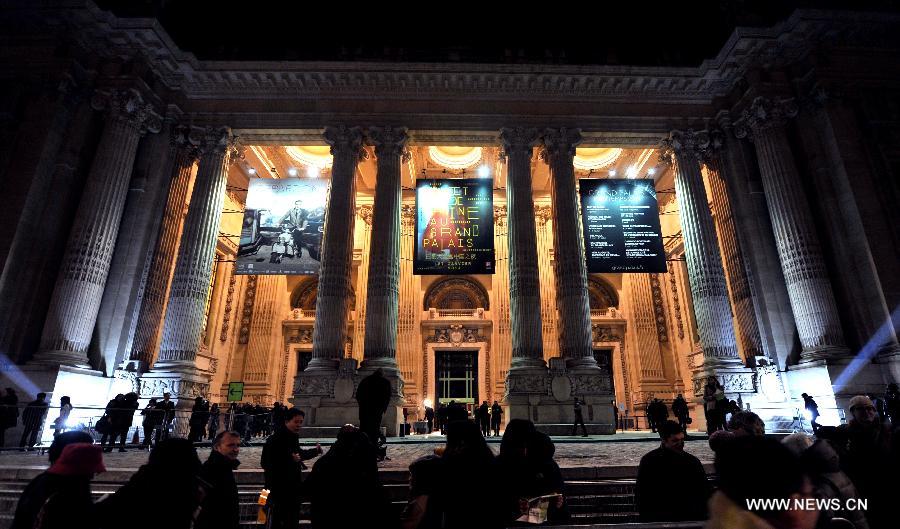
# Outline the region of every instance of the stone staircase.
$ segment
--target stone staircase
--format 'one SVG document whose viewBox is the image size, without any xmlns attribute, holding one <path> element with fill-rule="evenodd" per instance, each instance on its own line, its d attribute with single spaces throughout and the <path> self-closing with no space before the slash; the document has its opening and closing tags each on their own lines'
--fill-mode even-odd
<svg viewBox="0 0 900 529">
<path fill-rule="evenodd" d="M 572 518 L 571 525 L 633 524 L 638 520 L 634 502 L 634 478 L 636 467 L 563 468 L 563 475 L 566 480 L 566 493 Z M 10 526 L 21 491 L 31 478 L 42 471 L 38 467 L 0 470 L 0 529 L 5 529 Z M 262 474 L 260 470 L 237 471 L 242 526 L 249 528 L 263 527 L 256 522 L 259 509 L 257 500 L 262 484 Z M 380 476 L 398 515 L 405 505 L 408 497 L 409 471 L 391 470 L 382 470 Z M 102 479 L 95 482 L 93 488 L 95 500 L 114 491 L 131 476 L 131 471 L 113 470 L 101 475 Z M 677 527 L 700 527 L 698 523 L 678 526 Z M 304 517 L 308 518 L 308 504 L 304 504 Z M 676 527 L 672 525 L 657 525 L 645 527 Z M 308 526 L 309 522 L 305 520 L 300 526 Z M 638 525 L 630 527 L 644 527 L 644 523 Z"/>
</svg>

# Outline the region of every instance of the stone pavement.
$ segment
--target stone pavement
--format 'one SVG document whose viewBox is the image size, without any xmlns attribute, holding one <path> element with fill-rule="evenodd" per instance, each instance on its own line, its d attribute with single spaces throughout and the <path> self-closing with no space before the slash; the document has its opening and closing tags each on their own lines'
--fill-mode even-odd
<svg viewBox="0 0 900 529">
<path fill-rule="evenodd" d="M 561 467 L 637 466 L 642 455 L 659 446 L 658 436 L 645 432 L 629 432 L 615 436 L 567 437 L 553 437 L 556 447 L 555 459 Z M 390 460 L 379 464 L 379 468 L 387 470 L 406 470 L 411 462 L 418 458 L 432 453 L 435 448 L 443 445 L 443 436 L 435 434 L 431 436 L 419 436 L 389 439 L 388 453 Z M 37 452 L 3 451 L 0 455 L 0 468 L 33 467 L 47 467 L 46 455 L 41 455 Z M 148 452 L 130 448 L 126 453 L 115 452 L 104 454 L 105 465 L 110 469 L 135 469 L 146 462 Z M 686 450 L 697 457 L 704 463 L 711 463 L 714 459 L 705 436 L 696 436 L 686 442 Z M 258 469 L 262 446 L 254 443 L 252 447 L 241 447 L 241 470 Z M 499 452 L 499 437 L 487 440 L 495 453 Z M 202 460 L 206 459 L 210 451 L 209 447 L 198 447 L 198 453 Z M 313 446 L 317 441 L 313 439 L 301 439 L 303 446 Z M 324 440 L 320 442 L 325 450 L 332 439 Z"/>
</svg>

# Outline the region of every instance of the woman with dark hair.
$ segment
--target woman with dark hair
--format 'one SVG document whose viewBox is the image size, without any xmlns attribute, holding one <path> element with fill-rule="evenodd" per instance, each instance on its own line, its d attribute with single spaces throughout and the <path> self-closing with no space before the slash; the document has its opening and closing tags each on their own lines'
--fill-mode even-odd
<svg viewBox="0 0 900 529">
<path fill-rule="evenodd" d="M 201 497 L 201 488 L 197 477 L 202 464 L 192 443 L 182 438 L 170 438 L 158 442 L 150 454 L 147 464 L 141 466 L 131 479 L 114 494 L 97 504 L 99 527 L 106 529 L 118 529 L 125 526 L 131 529 L 157 529 L 162 525 L 174 529 L 188 529 L 192 527 Z M 135 509 L 142 505 L 151 505 L 160 516 L 137 515 Z"/>
<path fill-rule="evenodd" d="M 528 499 L 551 494 L 563 494 L 564 481 L 559 468 L 553 459 L 555 447 L 547 435 L 537 431 L 533 423 L 523 419 L 513 419 L 508 424 L 502 439 L 498 464 L 502 481 L 502 502 L 505 523 L 510 524 L 528 511 Z M 569 515 L 562 496 L 549 504 L 548 520 L 558 523 L 568 521 Z"/>
</svg>

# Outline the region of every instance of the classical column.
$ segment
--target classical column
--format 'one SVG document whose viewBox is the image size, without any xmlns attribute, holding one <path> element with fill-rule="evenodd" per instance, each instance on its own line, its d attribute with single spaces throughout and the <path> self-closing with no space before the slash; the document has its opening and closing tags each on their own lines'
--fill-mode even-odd
<svg viewBox="0 0 900 529">
<path fill-rule="evenodd" d="M 579 198 L 577 193 L 573 162 L 576 147 L 582 139 L 579 129 L 545 129 L 542 138 L 541 156 L 550 167 L 552 186 L 552 210 L 554 245 L 556 295 L 560 322 L 559 341 L 560 356 L 566 359 L 571 367 L 597 367 L 593 356 L 586 269 L 579 211 Z"/>
<path fill-rule="evenodd" d="M 512 346 L 511 371 L 544 367 L 540 288 L 531 168 L 532 150 L 538 139 L 537 129 L 501 129 L 500 138 L 507 161 L 507 227 L 511 338 Z"/>
<path fill-rule="evenodd" d="M 251 321 L 243 379 L 246 383 L 245 394 L 256 402 L 262 402 L 268 405 L 277 400 L 280 389 L 277 384 L 279 372 L 275 368 L 280 357 L 281 343 L 280 327 L 287 308 L 284 298 L 287 292 L 286 276 L 281 275 L 257 276 L 252 320 Z"/>
<path fill-rule="evenodd" d="M 628 330 L 636 345 L 634 353 L 638 364 L 639 382 L 642 386 L 650 382 L 665 381 L 663 370 L 662 357 L 656 316 L 654 308 L 652 287 L 649 274 L 634 273 L 624 274 L 623 285 L 628 294 L 627 306 L 629 311 L 625 314 L 632 323 Z M 625 354 L 625 350 L 620 353 Z"/>
<path fill-rule="evenodd" d="M 793 159 L 785 129 L 787 119 L 797 114 L 797 109 L 793 102 L 757 97 L 735 125 L 735 132 L 738 137 L 751 137 L 755 146 L 772 225 L 776 238 L 777 247 L 799 336 L 803 348 L 802 357 L 806 361 L 843 355 L 847 352 L 834 297 L 808 203 Z"/>
<path fill-rule="evenodd" d="M 330 146 L 333 158 L 332 175 L 323 242 L 321 266 L 319 275 L 315 325 L 314 329 L 312 360 L 305 371 L 335 370 L 343 356 L 351 287 L 350 274 L 352 266 L 353 232 L 354 226 L 357 164 L 365 155 L 362 145 L 363 139 L 361 130 L 357 127 L 349 128 L 343 126 L 326 128 L 323 137 Z"/>
<path fill-rule="evenodd" d="M 200 159 L 187 216 L 185 220 L 166 310 L 159 356 L 154 369 L 177 367 L 193 368 L 200 342 L 224 199 L 227 173 L 229 162 L 236 154 L 230 129 L 226 127 L 213 127 L 198 132 Z"/>
<path fill-rule="evenodd" d="M 143 286 L 143 294 L 133 337 L 127 355 L 129 360 L 139 361 L 141 370 L 148 368 L 152 364 L 157 346 L 166 298 L 168 284 L 175 261 L 188 193 L 194 164 L 198 156 L 197 148 L 189 140 L 188 127 L 176 127 L 173 131 L 173 143 L 176 150 L 176 159 L 169 186 L 162 222 L 150 260 L 148 271 Z"/>
<path fill-rule="evenodd" d="M 128 90 L 96 93 L 92 103 L 96 109 L 106 109 L 107 115 L 100 141 L 82 195 L 62 262 L 47 316 L 36 360 L 46 363 L 82 366 L 88 366 L 87 350 L 90 343 L 107 278 L 124 206 L 139 139 L 142 133 L 148 130 L 157 132 L 162 122 L 136 91 Z"/>
<path fill-rule="evenodd" d="M 699 162 L 699 149 L 707 147 L 709 140 L 708 134 L 690 131 L 673 131 L 664 143 L 664 156 L 675 162 L 676 170 L 675 183 L 691 291 L 705 365 L 728 364 L 733 365 L 740 362 L 738 355 L 724 270 L 711 212 L 709 208 Z"/>
<path fill-rule="evenodd" d="M 372 242 L 370 249 L 364 344 L 364 367 L 381 367 L 394 372 L 398 369 L 396 361 L 399 300 L 399 276 L 401 184 L 400 179 L 401 158 L 405 155 L 408 136 L 405 128 L 373 127 L 368 130 L 368 139 L 374 146 L 377 159 L 377 173 L 373 213 Z"/>
<path fill-rule="evenodd" d="M 707 167 L 712 206 L 716 214 L 715 222 L 723 253 L 725 267 L 735 315 L 737 335 L 744 354 L 745 364 L 752 364 L 755 356 L 765 356 L 755 310 L 753 287 L 738 240 L 735 221 L 725 183 L 725 174 L 720 168 L 717 150 L 710 150 L 704 158 L 704 162 Z M 720 130 L 710 134 L 716 138 L 710 146 L 720 150 L 723 144 Z"/>
</svg>

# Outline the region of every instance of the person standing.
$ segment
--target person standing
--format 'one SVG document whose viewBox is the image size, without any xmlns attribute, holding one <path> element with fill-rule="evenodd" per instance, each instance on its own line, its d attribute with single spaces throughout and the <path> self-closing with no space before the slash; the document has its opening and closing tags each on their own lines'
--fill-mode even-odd
<svg viewBox="0 0 900 529">
<path fill-rule="evenodd" d="M 724 415 L 720 416 L 720 407 L 718 403 L 718 397 L 720 385 L 715 376 L 709 376 L 703 392 L 704 410 L 707 426 L 707 433 L 710 434 L 719 429 L 724 429 Z"/>
<path fill-rule="evenodd" d="M 502 423 L 502 418 L 503 410 L 496 399 L 491 407 L 491 427 L 493 431 L 493 436 L 500 436 L 500 427 Z"/>
<path fill-rule="evenodd" d="M 309 214 L 307 210 L 302 207 L 303 201 L 298 199 L 294 202 L 294 206 L 284 214 L 280 220 L 279 224 L 290 228 L 294 244 L 294 249 L 295 255 L 298 259 L 302 257 L 302 248 L 303 244 L 302 235 L 308 224 L 308 220 Z"/>
<path fill-rule="evenodd" d="M 168 438 L 171 425 L 175 417 L 175 403 L 170 400 L 170 393 L 166 391 L 163 395 L 163 400 L 157 403 L 156 408 L 160 410 L 160 416 L 162 429 L 161 434 L 163 439 Z"/>
<path fill-rule="evenodd" d="M 261 465 L 264 471 L 265 487 L 270 491 L 267 502 L 270 529 L 295 529 L 299 523 L 300 517 L 303 471 L 306 467 L 302 462 L 322 454 L 320 444 L 311 449 L 300 449 L 299 435 L 305 416 L 304 412 L 295 408 L 286 411 L 283 416 L 284 420 L 275 433 L 266 440 L 261 455 Z"/>
<path fill-rule="evenodd" d="M 806 393 L 802 393 L 801 396 L 804 401 L 805 409 L 809 412 L 810 416 L 811 426 L 813 430 L 813 434 L 817 433 L 819 426 L 817 419 L 819 415 L 818 406 L 814 399 Z"/>
<path fill-rule="evenodd" d="M 67 422 L 72 409 L 73 409 L 69 396 L 62 396 L 60 399 L 60 412 L 58 417 L 54 421 L 54 438 L 58 436 L 67 429 Z"/>
<path fill-rule="evenodd" d="M 427 432 L 430 434 L 433 430 L 433 425 L 435 414 L 434 409 L 429 406 L 425 406 L 425 417 L 427 424 Z"/>
<path fill-rule="evenodd" d="M 151 443 L 155 430 L 156 432 L 156 438 L 159 442 L 160 435 L 157 429 L 161 421 L 161 417 L 162 411 L 157 408 L 157 400 L 154 398 L 150 398 L 146 407 L 142 410 L 141 415 L 144 416 L 142 423 L 142 427 L 144 432 L 143 447 L 149 447 Z"/>
<path fill-rule="evenodd" d="M 490 434 L 490 408 L 487 401 L 483 401 L 478 410 L 478 421 L 481 430 L 484 437 L 488 437 Z"/>
<path fill-rule="evenodd" d="M 438 408 L 436 413 L 439 427 L 441 434 L 445 434 L 445 432 L 447 421 L 447 416 L 448 412 L 447 407 L 444 403 L 439 403 Z"/>
<path fill-rule="evenodd" d="M 382 369 L 378 368 L 370 375 L 361 380 L 357 389 L 356 397 L 359 407 L 360 430 L 364 432 L 372 443 L 376 444 L 381 434 L 380 428 L 383 416 L 391 400 L 391 382 L 384 377 Z"/>
<path fill-rule="evenodd" d="M 572 432 L 572 436 L 575 436 L 577 431 L 577 426 L 580 424 L 583 433 L 581 437 L 586 437 L 588 436 L 585 425 L 582 412 L 582 404 L 577 395 L 574 399 L 574 420 Z"/>
<path fill-rule="evenodd" d="M 682 430 L 686 433 L 689 416 L 689 410 L 687 402 L 680 392 L 673 401 L 672 408 L 673 413 L 678 420 L 678 423 Z"/>
<path fill-rule="evenodd" d="M 205 494 L 201 504 L 201 509 L 193 529 L 239 529 L 240 525 L 239 512 L 239 497 L 234 472 L 240 464 L 238 458 L 240 450 L 240 435 L 232 431 L 224 431 L 213 437 L 212 448 L 209 458 L 202 466 L 199 475 L 201 485 L 205 490 Z"/>
<path fill-rule="evenodd" d="M 32 448 L 37 442 L 38 436 L 40 433 L 44 418 L 48 409 L 48 404 L 45 400 L 46 394 L 41 392 L 36 395 L 35 400 L 27 404 L 22 414 L 23 424 L 24 428 L 21 437 L 19 446 L 28 449 Z"/>
<path fill-rule="evenodd" d="M 662 522 L 702 520 L 706 518 L 706 502 L 711 492 L 703 466 L 697 458 L 684 451 L 684 432 L 675 421 L 663 421 L 658 427 L 661 443 L 659 447 L 644 455 L 640 462 L 636 484 L 636 503 L 641 522 Z"/>
<path fill-rule="evenodd" d="M 209 413 L 208 428 L 208 437 L 213 440 L 217 435 L 219 425 L 220 415 L 218 404 L 212 404 Z"/>
<path fill-rule="evenodd" d="M 188 440 L 192 442 L 199 442 L 203 436 L 203 431 L 207 420 L 205 404 L 202 396 L 195 397 L 195 403 L 192 408 L 191 414 L 189 420 L 189 429 Z"/>
<path fill-rule="evenodd" d="M 18 403 L 18 396 L 13 388 L 6 388 L 6 393 L 0 400 L 0 404 L 2 404 L 2 408 L 0 408 L 0 447 L 5 446 L 5 433 L 8 428 L 13 428 L 17 425 L 19 416 Z"/>
</svg>

